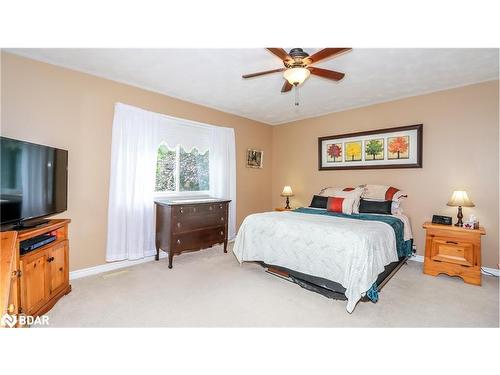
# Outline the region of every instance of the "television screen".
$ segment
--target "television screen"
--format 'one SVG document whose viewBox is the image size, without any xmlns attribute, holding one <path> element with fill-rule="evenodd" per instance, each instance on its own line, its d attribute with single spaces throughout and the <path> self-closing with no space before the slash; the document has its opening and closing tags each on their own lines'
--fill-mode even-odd
<svg viewBox="0 0 500 375">
<path fill-rule="evenodd" d="M 68 151 L 7 138 L 0 136 L 0 219 L 2 224 L 46 216 L 65 211 L 67 207 L 67 171 Z"/>
</svg>

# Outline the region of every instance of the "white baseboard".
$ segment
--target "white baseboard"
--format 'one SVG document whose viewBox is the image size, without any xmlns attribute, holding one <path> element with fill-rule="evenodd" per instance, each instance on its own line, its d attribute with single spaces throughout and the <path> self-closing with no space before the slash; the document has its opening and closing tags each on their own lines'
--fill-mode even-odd
<svg viewBox="0 0 500 375">
<path fill-rule="evenodd" d="M 424 261 L 424 257 L 420 255 L 412 255 L 409 260 L 410 260 L 423 263 Z"/>
<path fill-rule="evenodd" d="M 482 269 L 482 274 L 488 276 L 487 272 L 496 276 L 499 276 L 500 278 L 500 270 L 486 267 L 481 267 Z M 408 260 L 410 260 L 423 263 L 424 261 L 424 257 L 420 255 L 414 255 Z"/>
<path fill-rule="evenodd" d="M 72 280 L 94 275 L 107 272 L 140 264 L 147 262 L 153 261 L 155 258 L 155 256 L 149 256 L 144 258 L 136 260 L 128 260 L 111 262 L 96 266 L 73 271 L 69 273 L 69 279 Z M 167 257 L 167 253 L 163 252 L 160 252 L 160 259 Z"/>
</svg>

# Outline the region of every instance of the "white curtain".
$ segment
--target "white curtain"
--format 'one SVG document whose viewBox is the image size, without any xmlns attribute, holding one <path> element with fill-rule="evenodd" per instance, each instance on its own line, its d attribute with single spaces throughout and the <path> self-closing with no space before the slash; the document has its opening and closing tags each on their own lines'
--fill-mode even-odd
<svg viewBox="0 0 500 375">
<path fill-rule="evenodd" d="M 108 215 L 108 228 L 106 261 L 142 258 L 156 253 L 154 239 L 154 196 L 156 161 L 158 147 L 163 141 L 170 146 L 183 145 L 187 150 L 196 147 L 200 150 L 209 149 L 209 172 L 210 196 L 218 198 L 230 199 L 228 231 L 229 239 L 234 239 L 236 232 L 236 189 L 235 138 L 233 129 L 202 124 L 147 111 L 117 102 L 113 123 L 111 169 Z"/>
<path fill-rule="evenodd" d="M 175 118 L 160 114 L 155 114 L 159 117 L 160 125 L 158 131 L 158 135 L 159 139 L 171 148 L 175 148 L 176 145 L 182 145 L 184 150 L 189 152 L 195 147 L 200 153 L 204 153 L 205 151 L 210 149 L 211 133 L 213 126 L 205 125 L 182 119 Z"/>
<path fill-rule="evenodd" d="M 115 107 L 113 124 L 110 186 L 109 197 L 107 249 L 106 261 L 113 261 L 127 259 L 138 259 L 155 253 L 154 234 L 154 207 L 153 196 L 155 179 L 156 153 L 158 142 L 157 132 L 159 124 L 159 118 L 153 113 L 119 103 Z"/>
<path fill-rule="evenodd" d="M 236 236 L 236 167 L 235 140 L 234 129 L 222 127 L 213 127 L 211 141 L 209 166 L 210 170 L 210 196 L 217 198 L 230 199 L 229 212 L 228 237 L 231 241 Z"/>
</svg>

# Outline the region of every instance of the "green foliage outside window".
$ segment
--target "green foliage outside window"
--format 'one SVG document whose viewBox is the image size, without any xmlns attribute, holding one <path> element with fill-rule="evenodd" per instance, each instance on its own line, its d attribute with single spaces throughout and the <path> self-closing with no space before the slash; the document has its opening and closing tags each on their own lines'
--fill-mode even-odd
<svg viewBox="0 0 500 375">
<path fill-rule="evenodd" d="M 179 165 L 180 163 L 179 178 L 179 187 L 180 191 L 205 191 L 209 189 L 209 154 L 208 150 L 203 154 L 199 153 L 195 147 L 191 152 L 186 152 L 181 146 L 180 151 Z"/>
<path fill-rule="evenodd" d="M 195 148 L 188 152 L 180 146 L 170 149 L 165 145 L 162 144 L 158 149 L 156 172 L 156 179 L 155 190 L 159 192 L 173 192 L 177 191 L 177 181 L 178 183 L 178 191 L 205 191 L 209 190 L 209 150 L 202 154 Z"/>
</svg>

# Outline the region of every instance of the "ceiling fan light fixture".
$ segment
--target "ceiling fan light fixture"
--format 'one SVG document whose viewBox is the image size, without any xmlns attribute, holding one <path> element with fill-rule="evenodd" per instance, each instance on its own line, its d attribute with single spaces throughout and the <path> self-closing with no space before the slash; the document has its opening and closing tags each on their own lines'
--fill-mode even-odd
<svg viewBox="0 0 500 375">
<path fill-rule="evenodd" d="M 294 68 L 290 68 L 285 71 L 283 75 L 286 80 L 291 84 L 295 86 L 298 85 L 302 84 L 310 75 L 310 71 L 308 69 L 301 67 L 296 67 Z"/>
</svg>

